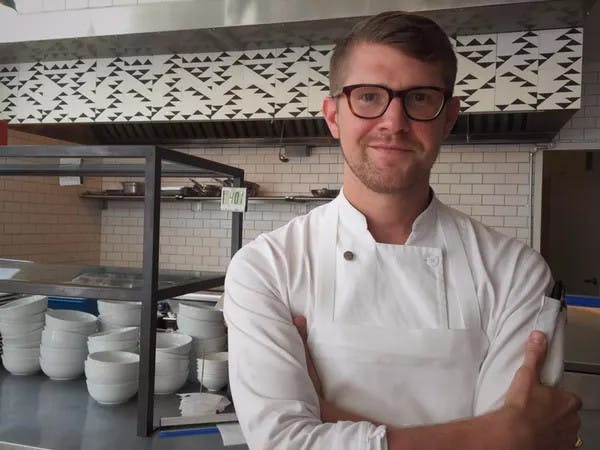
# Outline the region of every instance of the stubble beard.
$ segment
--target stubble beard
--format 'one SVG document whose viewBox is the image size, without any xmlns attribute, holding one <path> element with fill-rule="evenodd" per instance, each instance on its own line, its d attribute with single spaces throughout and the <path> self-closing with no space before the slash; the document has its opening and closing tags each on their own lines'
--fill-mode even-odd
<svg viewBox="0 0 600 450">
<path fill-rule="evenodd" d="M 345 161 L 349 168 L 357 179 L 366 187 L 372 191 L 381 194 L 395 194 L 404 193 L 423 183 L 428 184 L 432 164 L 427 167 L 421 165 L 414 161 L 403 168 L 399 167 L 395 169 L 389 166 L 388 171 L 377 166 L 370 156 L 365 145 L 357 158 L 352 159 L 348 157 L 342 146 L 342 153 Z"/>
</svg>

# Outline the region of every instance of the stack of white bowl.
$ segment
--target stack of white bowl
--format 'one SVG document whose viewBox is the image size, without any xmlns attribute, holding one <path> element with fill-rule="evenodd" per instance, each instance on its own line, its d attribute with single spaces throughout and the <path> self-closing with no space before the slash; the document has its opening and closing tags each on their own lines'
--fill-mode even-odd
<svg viewBox="0 0 600 450">
<path fill-rule="evenodd" d="M 228 352 L 207 353 L 203 358 L 197 358 L 197 372 L 198 380 L 202 386 L 212 392 L 220 390 L 226 386 L 228 382 Z"/>
<path fill-rule="evenodd" d="M 98 300 L 97 304 L 102 331 L 132 326 L 139 327 L 141 323 L 141 302 L 114 301 L 108 300 Z"/>
<path fill-rule="evenodd" d="M 155 394 L 169 394 L 178 391 L 186 382 L 188 375 L 190 360 L 189 354 L 192 342 L 192 337 L 179 333 L 157 333 L 156 338 L 155 369 Z"/>
<path fill-rule="evenodd" d="M 0 306 L 0 332 L 3 337 L 3 350 L 2 359 L 4 367 L 11 373 L 15 375 L 29 375 L 40 371 L 40 344 L 48 301 L 46 296 L 34 295 L 15 300 Z"/>
<path fill-rule="evenodd" d="M 87 345 L 89 353 L 92 353 L 104 351 L 123 351 L 137 353 L 139 349 L 139 327 L 124 327 L 122 328 L 117 328 L 104 331 L 90 335 L 87 340 Z"/>
<path fill-rule="evenodd" d="M 196 365 L 196 359 L 207 353 L 213 352 L 217 352 L 225 350 L 227 341 L 226 332 L 222 311 L 206 305 L 188 302 L 180 302 L 178 310 L 177 319 L 178 331 L 193 338 L 192 347 L 190 353 L 191 364 L 190 365 L 189 378 L 192 382 L 197 380 Z"/>
<path fill-rule="evenodd" d="M 84 371 L 84 362 L 88 353 L 87 344 L 87 337 L 97 331 L 98 323 L 96 316 L 86 312 L 71 310 L 47 310 L 46 315 L 46 325 L 42 335 L 40 351 L 40 363 L 42 370 L 51 380 L 69 380 L 79 377 Z"/>
<path fill-rule="evenodd" d="M 99 403 L 109 405 L 124 403 L 136 394 L 138 390 L 139 364 L 139 355 L 131 352 L 115 351 L 104 351 L 90 354 L 85 362 L 85 368 L 86 382 L 89 394 L 93 398 Z"/>
</svg>

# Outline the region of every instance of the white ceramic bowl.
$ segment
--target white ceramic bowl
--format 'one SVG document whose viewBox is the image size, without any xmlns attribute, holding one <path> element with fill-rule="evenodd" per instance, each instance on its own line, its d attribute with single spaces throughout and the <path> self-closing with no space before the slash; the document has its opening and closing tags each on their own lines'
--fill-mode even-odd
<svg viewBox="0 0 600 450">
<path fill-rule="evenodd" d="M 39 349 L 40 351 L 40 356 L 48 361 L 62 362 L 68 364 L 80 366 L 83 368 L 83 361 L 87 358 L 88 352 L 86 347 L 73 349 L 72 348 L 56 347 L 45 344 L 42 344 Z"/>
<path fill-rule="evenodd" d="M 89 353 L 93 353 L 105 351 L 123 351 L 136 353 L 138 350 L 138 339 L 132 340 L 102 341 L 88 340 L 87 346 Z"/>
<path fill-rule="evenodd" d="M 45 320 L 45 312 L 41 312 L 39 313 L 32 314 L 17 316 L 18 317 L 8 318 L 0 317 L 0 326 L 7 324 L 19 323 L 23 323 L 44 322 Z"/>
<path fill-rule="evenodd" d="M 39 360 L 42 371 L 52 380 L 69 380 L 77 378 L 84 372 L 83 361 L 69 359 L 65 361 L 60 359 L 46 359 L 41 355 Z"/>
<path fill-rule="evenodd" d="M 155 393 L 160 395 L 161 394 L 170 394 L 175 392 L 185 385 L 188 375 L 188 370 L 176 372 L 172 372 L 167 374 L 155 374 Z"/>
<path fill-rule="evenodd" d="M 214 376 L 206 374 L 202 377 L 199 372 L 197 376 L 199 382 L 208 390 L 213 392 L 218 391 L 222 389 L 227 385 L 228 381 L 228 375 L 220 376 Z"/>
<path fill-rule="evenodd" d="M 163 359 L 157 354 L 155 361 L 155 374 L 168 374 L 173 372 L 177 372 L 188 371 L 190 366 L 190 360 L 187 358 L 179 358 Z"/>
<path fill-rule="evenodd" d="M 81 349 L 85 349 L 87 344 L 85 335 L 77 333 L 55 329 L 43 329 L 41 336 L 41 341 L 42 345 L 59 348 Z"/>
<path fill-rule="evenodd" d="M 138 380 L 138 372 L 139 370 L 138 366 L 125 368 L 113 366 L 102 366 L 94 365 L 89 359 L 84 362 L 84 371 L 87 379 L 94 383 L 103 384 L 116 384 L 129 382 Z"/>
<path fill-rule="evenodd" d="M 32 295 L 12 301 L 0 306 L 0 320 L 13 319 L 24 316 L 27 316 L 42 313 L 47 309 L 48 300 L 46 296 L 38 295 Z"/>
<path fill-rule="evenodd" d="M 226 335 L 213 338 L 208 338 L 202 339 L 194 338 L 192 345 L 191 352 L 199 356 L 203 354 L 210 353 L 226 351 L 227 347 L 227 336 Z"/>
<path fill-rule="evenodd" d="M 135 395 L 138 389 L 138 380 L 117 384 L 99 384 L 89 380 L 86 381 L 88 392 L 92 398 L 101 404 L 108 405 L 114 405 L 124 403 Z"/>
<path fill-rule="evenodd" d="M 104 351 L 89 354 L 85 365 L 87 378 L 96 379 L 111 379 L 126 380 L 137 379 L 139 368 L 139 355 L 131 352 L 117 351 Z"/>
<path fill-rule="evenodd" d="M 141 315 L 140 310 L 129 309 L 118 313 L 112 314 L 100 314 L 99 318 L 102 322 L 113 326 L 126 327 L 134 326 L 136 327 L 140 326 L 141 322 Z"/>
<path fill-rule="evenodd" d="M 97 317 L 92 314 L 80 311 L 72 310 L 48 310 L 46 313 L 46 329 L 53 330 L 58 329 L 60 330 L 74 332 L 87 335 L 95 333 L 98 325 Z"/>
<path fill-rule="evenodd" d="M 228 365 L 228 352 L 216 352 L 212 353 L 205 354 L 202 358 L 198 358 L 198 363 L 199 365 L 203 359 L 205 367 L 226 368 Z"/>
<path fill-rule="evenodd" d="M 102 341 L 109 341 L 132 340 L 139 340 L 139 327 L 122 327 L 120 328 L 112 329 L 95 333 L 89 336 L 87 340 Z"/>
<path fill-rule="evenodd" d="M 180 314 L 177 318 L 177 324 L 179 332 L 193 337 L 202 339 L 207 338 L 216 338 L 225 335 L 225 327 L 224 323 L 220 322 L 204 321 L 190 318 Z"/>
<path fill-rule="evenodd" d="M 141 311 L 141 302 L 116 301 L 108 300 L 98 300 L 97 305 L 98 311 L 100 315 L 109 314 L 107 315 L 115 314 L 119 314 L 127 310 L 134 310 Z"/>
<path fill-rule="evenodd" d="M 219 322 L 223 323 L 223 312 L 211 306 L 188 302 L 179 302 L 179 308 L 177 317 L 182 316 L 182 315 L 192 319 L 196 319 L 206 321 Z"/>
<path fill-rule="evenodd" d="M 30 333 L 19 335 L 15 337 L 9 337 L 3 334 L 2 338 L 4 345 L 8 345 L 16 347 L 30 347 L 39 346 L 41 342 L 41 336 L 44 328 L 40 328 Z"/>
<path fill-rule="evenodd" d="M 1 358 L 3 365 L 7 371 L 14 375 L 29 375 L 34 374 L 40 371 L 40 364 L 39 357 L 29 358 L 10 356 L 4 353 Z"/>
<path fill-rule="evenodd" d="M 10 323 L 5 322 L 0 325 L 0 334 L 5 338 L 18 338 L 38 332 L 40 333 L 44 326 L 44 322 L 40 322 L 22 323 L 18 322 Z"/>
<path fill-rule="evenodd" d="M 3 345 L 3 354 L 8 356 L 12 358 L 38 358 L 40 355 L 40 347 L 14 347 L 7 345 Z"/>
<path fill-rule="evenodd" d="M 156 333 L 156 349 L 161 352 L 185 355 L 189 354 L 192 343 L 192 337 L 181 333 Z"/>
</svg>

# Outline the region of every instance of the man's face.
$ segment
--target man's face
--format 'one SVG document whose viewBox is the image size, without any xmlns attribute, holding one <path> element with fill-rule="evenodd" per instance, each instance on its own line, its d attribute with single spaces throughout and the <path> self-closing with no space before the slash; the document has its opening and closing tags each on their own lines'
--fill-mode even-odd
<svg viewBox="0 0 600 450">
<path fill-rule="evenodd" d="M 436 120 L 425 122 L 412 121 L 405 113 L 401 99 L 395 97 L 382 117 L 371 119 L 358 118 L 350 110 L 346 96 L 342 94 L 335 99 L 328 97 L 323 102 L 323 112 L 333 137 L 339 139 L 345 159 L 345 184 L 361 183 L 370 190 L 381 193 L 400 193 L 422 185 L 428 186 L 430 170 L 437 157 L 441 143 L 451 130 L 458 115 L 459 103 L 457 98 L 450 99 Z M 422 62 L 391 46 L 361 42 L 352 49 L 344 66 L 343 86 L 357 84 L 377 84 L 396 90 L 422 86 L 435 86 L 444 88 L 441 68 L 436 64 Z"/>
</svg>

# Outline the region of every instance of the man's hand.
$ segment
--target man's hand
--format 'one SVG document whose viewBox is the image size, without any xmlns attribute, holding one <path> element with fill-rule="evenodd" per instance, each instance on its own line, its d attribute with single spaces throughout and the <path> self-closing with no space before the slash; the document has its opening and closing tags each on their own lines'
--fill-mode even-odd
<svg viewBox="0 0 600 450">
<path fill-rule="evenodd" d="M 578 412 L 581 407 L 581 400 L 573 394 L 563 390 L 542 385 L 540 381 L 540 374 L 545 360 L 547 348 L 547 341 L 543 333 L 533 331 L 530 336 L 527 345 L 523 365 L 516 373 L 506 395 L 504 409 L 510 413 L 514 414 L 515 435 L 520 441 L 519 448 L 535 450 L 562 450 L 572 449 L 577 439 L 577 434 L 580 424 Z"/>
</svg>

